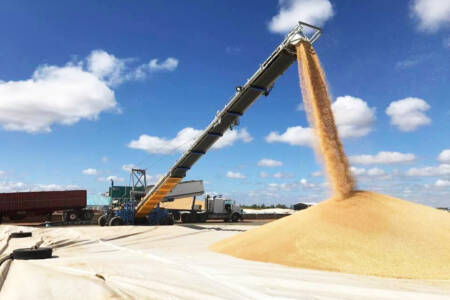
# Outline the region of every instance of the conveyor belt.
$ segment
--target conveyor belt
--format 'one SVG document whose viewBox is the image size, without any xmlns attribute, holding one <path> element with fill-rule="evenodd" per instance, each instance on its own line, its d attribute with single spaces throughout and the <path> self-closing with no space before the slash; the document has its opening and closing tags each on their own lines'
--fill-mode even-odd
<svg viewBox="0 0 450 300">
<path fill-rule="evenodd" d="M 267 96 L 270 92 L 276 79 L 296 60 L 295 43 L 301 39 L 311 42 L 315 41 L 320 33 L 320 29 L 312 27 L 317 30 L 316 34 L 309 38 L 302 32 L 302 25 L 308 25 L 301 22 L 284 40 L 246 83 L 244 86 L 238 87 L 235 94 L 224 108 L 220 111 L 209 125 L 193 144 L 169 170 L 164 177 L 159 180 L 146 196 L 142 198 L 136 209 L 136 217 L 143 217 L 151 211 L 181 179 L 185 177 L 187 172 L 208 150 L 229 128 L 236 124 L 239 117 L 243 115 L 247 108 L 263 94 Z"/>
</svg>

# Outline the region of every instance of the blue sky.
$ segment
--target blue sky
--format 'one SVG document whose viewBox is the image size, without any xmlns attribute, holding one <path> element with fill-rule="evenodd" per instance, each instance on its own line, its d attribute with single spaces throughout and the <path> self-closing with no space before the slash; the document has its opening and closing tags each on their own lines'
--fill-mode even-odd
<svg viewBox="0 0 450 300">
<path fill-rule="evenodd" d="M 315 45 L 327 76 L 340 133 L 360 188 L 373 190 L 434 206 L 449 206 L 450 186 L 450 30 L 450 0 L 372 1 L 295 0 L 271 1 L 71 1 L 6 1 L 0 3 L 0 141 L 0 191 L 72 188 L 76 186 L 92 193 L 106 192 L 109 177 L 114 176 L 117 184 L 127 184 L 129 176 L 125 164 L 147 169 L 151 180 L 168 170 L 194 137 L 206 126 L 234 93 L 234 87 L 244 83 L 282 40 L 295 20 L 304 20 L 324 27 L 324 33 Z M 241 203 L 286 203 L 319 201 L 327 197 L 328 191 L 310 143 L 311 138 L 305 113 L 302 109 L 296 63 L 277 82 L 270 96 L 259 99 L 240 120 L 240 126 L 222 141 L 219 149 L 211 150 L 188 174 L 187 179 L 204 179 L 208 191 L 229 195 Z"/>
</svg>

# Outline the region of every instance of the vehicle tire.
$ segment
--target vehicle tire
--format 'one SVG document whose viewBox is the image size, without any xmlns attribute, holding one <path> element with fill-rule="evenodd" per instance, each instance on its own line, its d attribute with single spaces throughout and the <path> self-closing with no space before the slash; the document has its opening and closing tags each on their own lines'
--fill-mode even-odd
<svg viewBox="0 0 450 300">
<path fill-rule="evenodd" d="M 167 223 L 167 218 L 165 217 L 164 217 L 160 219 L 157 225 L 167 225 L 167 224 L 166 221 Z"/>
<path fill-rule="evenodd" d="M 231 219 L 232 222 L 238 222 L 240 218 L 240 214 L 238 213 L 233 213 Z"/>
<path fill-rule="evenodd" d="M 109 226 L 116 226 L 123 225 L 124 223 L 123 219 L 117 216 L 112 218 L 111 219 L 109 222 Z"/>
<path fill-rule="evenodd" d="M 186 213 L 181 215 L 181 219 L 182 223 L 189 223 L 190 221 L 190 214 Z"/>
<path fill-rule="evenodd" d="M 74 212 L 72 212 L 68 214 L 68 217 L 69 221 L 76 221 L 78 219 L 78 215 Z"/>
<path fill-rule="evenodd" d="M 169 215 L 165 217 L 160 221 L 160 225 L 173 225 L 174 223 L 174 221 L 173 216 Z"/>
<path fill-rule="evenodd" d="M 40 248 L 36 249 L 32 248 L 21 248 L 23 249 L 18 249 L 14 250 L 11 256 L 14 259 L 22 260 L 35 259 L 42 259 L 51 258 L 52 256 L 52 248 Z"/>
<path fill-rule="evenodd" d="M 21 232 L 15 232 L 10 234 L 10 238 L 21 238 L 30 237 L 32 236 L 32 232 L 25 232 L 19 231 Z"/>
<path fill-rule="evenodd" d="M 92 219 L 93 217 L 93 212 L 89 210 L 84 210 L 86 211 L 82 211 L 82 219 L 88 221 Z"/>
<path fill-rule="evenodd" d="M 104 226 L 108 224 L 106 224 L 107 222 L 107 218 L 106 220 L 107 215 L 105 214 L 103 215 L 102 215 L 98 218 L 97 222 L 99 226 Z"/>
<path fill-rule="evenodd" d="M 173 219 L 177 221 L 181 221 L 181 216 L 179 212 L 175 211 L 171 214 L 173 214 Z"/>
<path fill-rule="evenodd" d="M 78 218 L 78 214 L 74 211 L 66 211 L 68 212 L 64 212 L 63 217 L 64 221 L 68 222 L 71 221 L 76 221 Z"/>
</svg>

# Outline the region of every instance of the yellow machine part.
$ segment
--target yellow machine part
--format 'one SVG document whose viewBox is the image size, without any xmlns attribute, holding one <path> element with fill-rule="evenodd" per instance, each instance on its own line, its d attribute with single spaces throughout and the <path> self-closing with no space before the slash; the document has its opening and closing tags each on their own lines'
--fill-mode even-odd
<svg viewBox="0 0 450 300">
<path fill-rule="evenodd" d="M 135 213 L 135 217 L 144 217 L 154 209 L 158 203 L 160 203 L 165 196 L 182 180 L 182 178 L 168 177 L 160 186 L 157 190 L 153 192 L 137 210 Z"/>
</svg>

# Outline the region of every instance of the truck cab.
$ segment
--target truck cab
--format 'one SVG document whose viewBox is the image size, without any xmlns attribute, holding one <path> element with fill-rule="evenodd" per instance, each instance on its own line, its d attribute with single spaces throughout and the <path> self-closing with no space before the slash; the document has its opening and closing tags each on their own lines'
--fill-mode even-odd
<svg viewBox="0 0 450 300">
<path fill-rule="evenodd" d="M 211 197 L 208 195 L 205 200 L 206 200 L 207 213 L 213 218 L 213 216 L 218 216 L 223 217 L 224 222 L 236 222 L 243 219 L 243 211 L 239 205 L 235 203 L 232 199 L 226 198 L 222 196 L 215 196 Z"/>
</svg>

